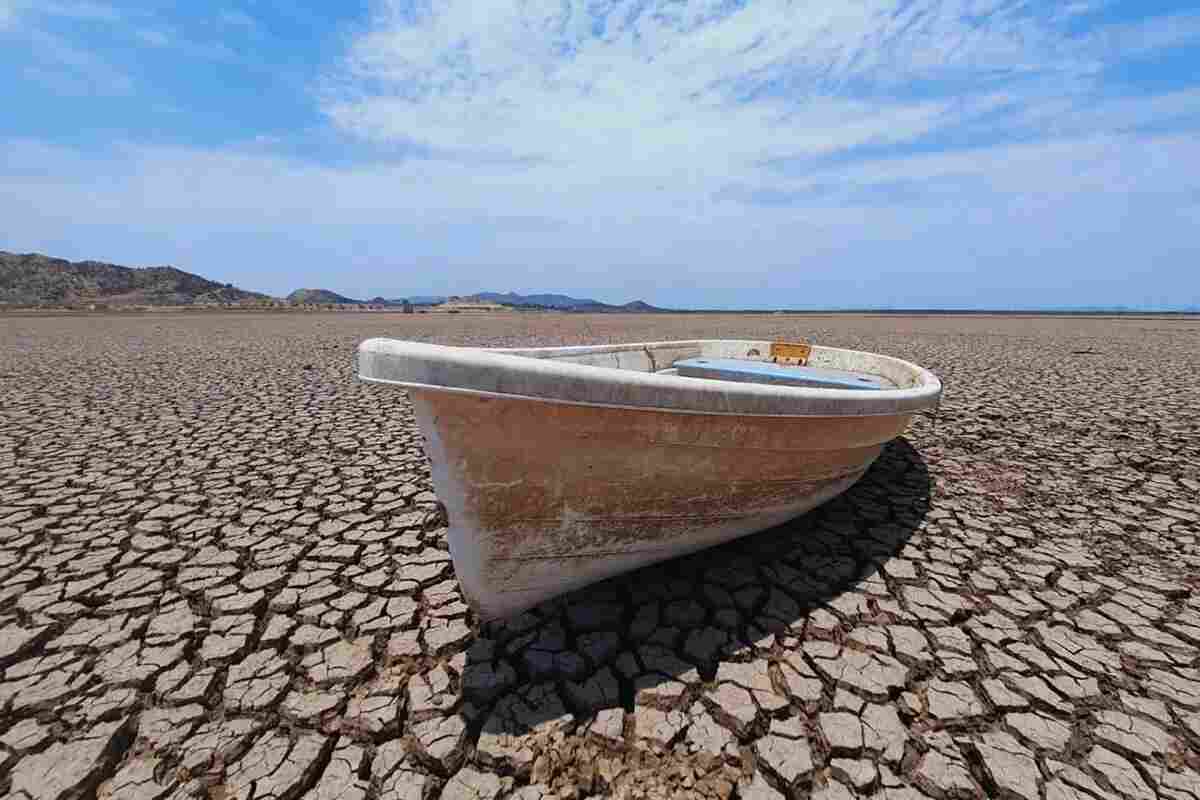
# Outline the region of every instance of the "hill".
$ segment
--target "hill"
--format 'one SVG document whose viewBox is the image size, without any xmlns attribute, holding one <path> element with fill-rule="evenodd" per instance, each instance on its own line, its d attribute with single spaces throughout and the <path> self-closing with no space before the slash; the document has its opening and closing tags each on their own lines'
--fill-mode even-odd
<svg viewBox="0 0 1200 800">
<path fill-rule="evenodd" d="M 659 312 L 665 310 L 650 305 L 639 300 L 622 305 L 607 304 L 588 298 L 577 298 L 560 294 L 541 294 L 523 295 L 513 292 L 503 293 L 483 292 L 470 296 L 474 299 L 520 308 L 552 309 L 585 312 L 631 312 L 642 313 Z"/>
<path fill-rule="evenodd" d="M 597 301 L 586 299 L 581 299 L 559 294 L 543 294 L 523 295 L 513 292 L 504 293 L 488 292 L 482 292 L 471 296 L 475 299 L 512 306 L 533 306 L 543 308 L 571 309 L 583 305 L 596 305 Z"/>
<path fill-rule="evenodd" d="M 97 303 L 117 305 L 176 305 L 257 303 L 272 300 L 266 295 L 242 290 L 228 284 L 222 284 L 170 266 L 135 268 L 95 261 L 72 262 L 39 254 L 18 254 L 0 251 L 0 305 L 75 305 Z"/>
<path fill-rule="evenodd" d="M 449 300 L 494 303 L 520 309 L 537 310 L 554 310 L 601 313 L 606 312 L 622 312 L 647 313 L 664 311 L 639 300 L 622 305 L 611 305 L 588 298 L 577 298 L 566 295 L 548 293 L 524 295 L 514 292 L 482 292 L 453 298 L 444 296 L 411 296 L 407 298 L 388 298 L 377 296 L 365 301 L 353 299 L 325 289 L 300 289 L 290 294 L 286 299 L 292 305 L 330 305 L 334 304 L 397 307 L 402 306 L 406 300 L 414 306 L 436 306 Z"/>
<path fill-rule="evenodd" d="M 657 307 L 655 307 L 640 300 L 636 300 L 625 304 L 619 307 L 623 310 L 631 312 L 661 312 L 667 310 Z"/>
<path fill-rule="evenodd" d="M 329 290 L 323 289 L 298 289 L 289 294 L 285 299 L 289 303 L 295 305 L 324 305 L 335 304 L 362 305 L 364 301 L 349 298 Z"/>
<path fill-rule="evenodd" d="M 72 262 L 35 253 L 19 254 L 0 251 L 0 306 L 74 306 L 94 304 L 135 306 L 256 305 L 275 301 L 271 296 L 244 290 L 169 266 L 137 268 L 95 261 Z M 664 311 L 639 300 L 618 306 L 591 299 L 550 293 L 524 295 L 510 291 L 505 293 L 483 292 L 462 299 L 496 303 L 516 308 L 600 313 L 611 312 L 657 312 Z M 292 292 L 285 299 L 289 305 L 321 305 L 401 307 L 405 299 L 376 297 L 368 301 L 351 298 L 326 289 L 304 288 Z M 414 306 L 435 305 L 448 299 L 440 296 L 415 296 L 407 299 Z"/>
</svg>

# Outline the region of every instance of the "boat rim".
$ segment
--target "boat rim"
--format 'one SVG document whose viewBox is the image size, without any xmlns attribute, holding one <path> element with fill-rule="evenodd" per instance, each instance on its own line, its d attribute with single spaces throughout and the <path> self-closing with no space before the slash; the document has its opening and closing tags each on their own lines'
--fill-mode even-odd
<svg viewBox="0 0 1200 800">
<path fill-rule="evenodd" d="M 769 417 L 860 417 L 911 414 L 938 406 L 943 390 L 942 381 L 929 370 L 911 362 L 882 354 L 818 345 L 819 349 L 883 360 L 911 374 L 916 385 L 870 391 L 709 380 L 602 365 L 580 364 L 548 357 L 555 354 L 564 357 L 735 342 L 760 342 L 747 339 L 699 339 L 583 346 L 520 348 L 489 348 L 432 344 L 377 336 L 362 342 L 358 347 L 359 377 L 363 382 L 430 391 L 566 405 L 691 414 Z"/>
</svg>

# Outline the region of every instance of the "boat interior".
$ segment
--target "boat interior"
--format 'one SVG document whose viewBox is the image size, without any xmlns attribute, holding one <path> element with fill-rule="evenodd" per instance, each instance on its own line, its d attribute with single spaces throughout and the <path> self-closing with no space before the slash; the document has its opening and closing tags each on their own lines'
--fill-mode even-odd
<svg viewBox="0 0 1200 800">
<path fill-rule="evenodd" d="M 695 340 L 594 346 L 509 349 L 495 351 L 512 355 L 639 372 L 681 376 L 703 380 L 715 380 L 871 391 L 912 387 L 922 384 L 921 374 L 904 361 L 875 354 L 796 342 L 741 340 Z"/>
</svg>

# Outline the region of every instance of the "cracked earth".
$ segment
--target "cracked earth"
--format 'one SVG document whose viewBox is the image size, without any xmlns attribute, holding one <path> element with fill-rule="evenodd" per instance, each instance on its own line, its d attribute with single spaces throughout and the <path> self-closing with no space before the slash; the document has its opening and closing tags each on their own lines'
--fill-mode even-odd
<svg viewBox="0 0 1200 800">
<path fill-rule="evenodd" d="M 1200 322 L 1193 320 L 726 316 L 418 315 L 243 314 L 0 316 L 0 797 L 16 800 L 296 800 L 473 800 L 613 797 L 772 798 L 1200 798 Z M 902 356 L 935 370 L 947 384 L 940 416 L 918 419 L 847 495 L 786 526 L 579 591 L 505 622 L 478 626 L 458 590 L 418 434 L 404 393 L 354 380 L 354 345 L 375 335 L 473 345 L 564 344 L 702 337 L 805 339 Z"/>
</svg>

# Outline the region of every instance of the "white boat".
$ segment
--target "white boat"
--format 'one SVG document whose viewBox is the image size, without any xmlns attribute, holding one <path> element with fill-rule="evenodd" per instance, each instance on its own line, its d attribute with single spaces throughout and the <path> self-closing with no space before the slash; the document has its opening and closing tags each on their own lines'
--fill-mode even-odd
<svg viewBox="0 0 1200 800">
<path fill-rule="evenodd" d="M 888 441 L 903 433 L 912 415 L 937 405 L 942 389 L 939 379 L 923 367 L 887 356 L 814 345 L 759 341 L 706 340 L 523 349 L 466 349 L 375 337 L 359 345 L 359 375 L 365 381 L 407 388 L 424 438 L 435 489 L 447 512 L 451 555 L 464 594 L 481 619 L 502 618 L 589 583 L 781 524 L 844 492 L 864 474 Z"/>
</svg>

